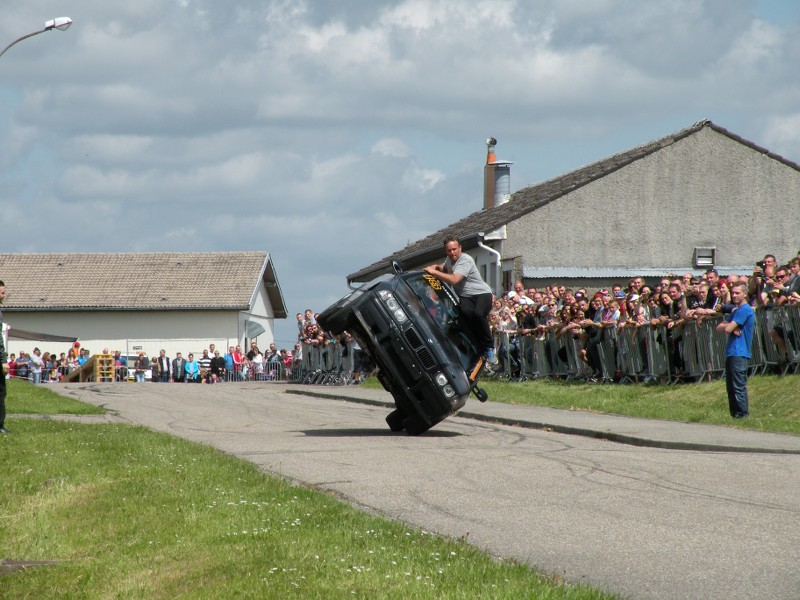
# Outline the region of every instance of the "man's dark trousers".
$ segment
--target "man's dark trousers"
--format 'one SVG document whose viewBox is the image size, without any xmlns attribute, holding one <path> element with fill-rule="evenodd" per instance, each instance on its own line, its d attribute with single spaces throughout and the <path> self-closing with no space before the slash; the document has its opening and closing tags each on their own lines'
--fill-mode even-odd
<svg viewBox="0 0 800 600">
<path fill-rule="evenodd" d="M 469 331 L 478 347 L 479 352 L 483 352 L 490 348 L 493 348 L 493 338 L 488 320 L 488 316 L 492 307 L 492 293 L 487 293 L 474 296 L 464 296 L 460 297 L 460 310 L 462 323 Z"/>
</svg>

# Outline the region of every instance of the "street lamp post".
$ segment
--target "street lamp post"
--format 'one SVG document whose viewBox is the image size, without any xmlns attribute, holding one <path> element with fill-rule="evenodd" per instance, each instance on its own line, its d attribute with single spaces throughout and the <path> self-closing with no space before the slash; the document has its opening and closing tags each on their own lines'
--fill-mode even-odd
<svg viewBox="0 0 800 600">
<path fill-rule="evenodd" d="M 25 35 L 15 40 L 6 46 L 0 53 L 0 57 L 10 48 L 21 41 L 38 34 L 55 29 L 62 31 L 64 31 L 69 28 L 72 23 L 72 19 L 68 17 L 60 17 L 54 19 L 48 20 L 45 24 L 43 29 Z"/>
</svg>

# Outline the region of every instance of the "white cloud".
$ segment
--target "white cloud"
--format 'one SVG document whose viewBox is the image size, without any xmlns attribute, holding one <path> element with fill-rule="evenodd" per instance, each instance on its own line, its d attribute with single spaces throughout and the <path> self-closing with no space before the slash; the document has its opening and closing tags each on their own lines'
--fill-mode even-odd
<svg viewBox="0 0 800 600">
<path fill-rule="evenodd" d="M 415 168 L 411 168 L 404 174 L 403 183 L 409 188 L 424 193 L 429 192 L 435 188 L 437 184 L 445 179 L 445 175 L 440 171 L 432 169 Z"/>
<path fill-rule="evenodd" d="M 401 158 L 407 157 L 411 155 L 411 149 L 403 140 L 396 138 L 384 138 L 375 143 L 372 148 L 372 152 L 383 155 Z"/>
<path fill-rule="evenodd" d="M 347 274 L 481 207 L 484 138 L 497 136 L 500 156 L 514 161 L 512 181 L 514 189 L 650 140 L 706 117 L 797 162 L 800 158 L 800 93 L 795 64 L 800 45 L 797 23 L 759 19 L 750 0 L 674 0 L 646 3 L 636 0 L 382 0 L 366 3 L 359 0 L 231 0 L 228 4 L 206 0 L 143 0 L 123 4 L 86 0 L 63 9 L 75 22 L 69 30 L 25 40 L 3 57 L 0 90 L 0 188 L 5 204 L 0 216 L 6 250 L 190 250 L 265 249 L 272 253 L 291 312 L 298 306 L 320 308 Z M 36 28 L 53 10 L 51 1 L 31 0 L 20 4 L 0 24 L 0 36 L 10 40 Z M 41 206 L 49 218 L 37 219 L 19 207 Z"/>
</svg>

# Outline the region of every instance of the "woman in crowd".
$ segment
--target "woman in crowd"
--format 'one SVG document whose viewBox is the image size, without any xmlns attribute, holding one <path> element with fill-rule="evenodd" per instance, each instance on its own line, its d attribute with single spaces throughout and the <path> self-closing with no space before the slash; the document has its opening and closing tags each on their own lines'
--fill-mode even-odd
<svg viewBox="0 0 800 600">
<path fill-rule="evenodd" d="M 74 346 L 69 348 L 66 358 L 67 367 L 68 373 L 79 366 L 78 359 L 79 354 L 78 349 Z"/>
<path fill-rule="evenodd" d="M 638 294 L 632 293 L 627 295 L 625 302 L 626 302 L 626 319 L 620 324 L 629 327 L 637 327 L 645 324 L 648 320 L 645 309 L 642 304 L 640 295 Z"/>
<path fill-rule="evenodd" d="M 194 359 L 194 355 L 190 353 L 184 367 L 186 374 L 186 382 L 191 383 L 201 383 L 200 374 L 200 370 L 199 363 Z"/>
<path fill-rule="evenodd" d="M 160 372 L 160 368 L 159 364 L 158 357 L 152 356 L 150 362 L 151 382 L 155 383 L 159 382 Z"/>
<path fill-rule="evenodd" d="M 250 361 L 252 372 L 252 378 L 256 380 L 262 380 L 264 377 L 264 356 L 258 348 L 254 346 L 254 350 L 251 350 L 252 354 Z M 250 358 L 250 353 L 248 353 L 248 358 Z"/>
</svg>

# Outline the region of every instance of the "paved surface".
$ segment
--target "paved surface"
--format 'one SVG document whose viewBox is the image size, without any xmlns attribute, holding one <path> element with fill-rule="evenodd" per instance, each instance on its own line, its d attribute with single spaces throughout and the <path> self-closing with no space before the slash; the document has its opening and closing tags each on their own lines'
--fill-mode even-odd
<svg viewBox="0 0 800 600">
<path fill-rule="evenodd" d="M 524 406 L 488 402 L 482 404 L 471 399 L 458 416 L 486 421 L 583 436 L 646 447 L 703 451 L 778 453 L 800 454 L 800 436 L 743 430 L 732 427 L 662 421 L 542 407 Z M 394 406 L 391 395 L 382 390 L 367 389 L 356 386 L 296 386 L 288 389 L 288 393 L 310 395 L 390 407 Z"/>
<path fill-rule="evenodd" d="M 168 385 L 67 384 L 57 391 L 111 410 L 117 418 L 213 446 L 257 464 L 265 470 L 335 494 L 356 505 L 424 529 L 467 540 L 493 554 L 523 561 L 574 581 L 582 581 L 636 600 L 673 598 L 793 600 L 800 598 L 800 437 L 742 431 L 731 428 L 666 423 L 577 412 L 468 402 L 466 409 L 418 438 L 390 432 L 383 421 L 391 398 L 382 391 L 268 384 L 203 386 Z"/>
</svg>

